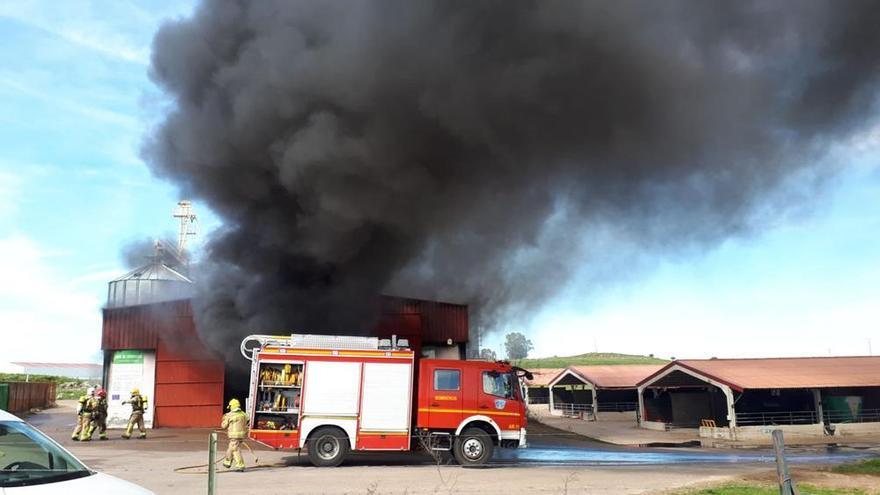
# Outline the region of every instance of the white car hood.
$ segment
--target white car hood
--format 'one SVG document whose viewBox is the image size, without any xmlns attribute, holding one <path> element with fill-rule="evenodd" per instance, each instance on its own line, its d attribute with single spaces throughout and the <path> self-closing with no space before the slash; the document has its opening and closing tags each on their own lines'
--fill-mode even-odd
<svg viewBox="0 0 880 495">
<path fill-rule="evenodd" d="M 79 478 L 73 480 L 22 487 L 0 488 L 0 495 L 46 495 L 63 493 L 65 495 L 88 495 L 105 494 L 124 495 L 156 495 L 150 491 L 131 483 L 99 472 L 90 476 Z"/>
</svg>

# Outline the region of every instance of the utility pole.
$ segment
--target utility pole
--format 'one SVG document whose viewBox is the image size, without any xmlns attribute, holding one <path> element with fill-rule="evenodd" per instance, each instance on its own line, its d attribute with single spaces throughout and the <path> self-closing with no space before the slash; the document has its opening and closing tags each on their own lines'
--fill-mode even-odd
<svg viewBox="0 0 880 495">
<path fill-rule="evenodd" d="M 782 430 L 772 430 L 772 436 L 776 458 L 778 482 L 779 484 L 780 495 L 800 495 L 790 475 L 784 452 L 784 440 Z"/>
</svg>

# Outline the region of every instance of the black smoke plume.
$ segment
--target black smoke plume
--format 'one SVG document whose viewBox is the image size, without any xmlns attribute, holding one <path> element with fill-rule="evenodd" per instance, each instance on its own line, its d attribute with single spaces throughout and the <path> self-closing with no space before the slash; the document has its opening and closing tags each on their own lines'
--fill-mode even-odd
<svg viewBox="0 0 880 495">
<path fill-rule="evenodd" d="M 172 181 L 219 213 L 225 225 L 210 241 L 197 304 L 201 330 L 223 335 L 223 344 L 234 348 L 240 335 L 249 331 L 308 330 L 357 331 L 370 327 L 375 293 L 388 293 L 469 303 L 480 307 L 480 321 L 488 325 L 510 315 L 526 315 L 559 291 L 575 270 L 586 265 L 607 278 L 621 275 L 609 265 L 618 241 L 651 252 L 671 252 L 747 233 L 810 194 L 779 199 L 779 190 L 794 177 L 823 177 L 822 156 L 829 146 L 863 127 L 876 109 L 880 46 L 880 1 L 661 1 L 354 1 L 202 1 L 191 18 L 169 21 L 155 36 L 151 76 L 173 100 L 174 108 L 147 141 L 144 152 L 155 173 Z"/>
</svg>

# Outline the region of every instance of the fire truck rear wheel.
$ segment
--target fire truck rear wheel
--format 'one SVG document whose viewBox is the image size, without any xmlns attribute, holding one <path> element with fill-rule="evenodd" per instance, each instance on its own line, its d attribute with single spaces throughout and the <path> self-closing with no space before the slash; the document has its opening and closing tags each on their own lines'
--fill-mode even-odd
<svg viewBox="0 0 880 495">
<path fill-rule="evenodd" d="M 453 449 L 453 453 L 459 464 L 465 467 L 482 465 L 488 461 L 492 456 L 494 446 L 491 437 L 483 430 L 479 428 L 467 428 L 455 440 Z"/>
<path fill-rule="evenodd" d="M 309 436 L 308 443 L 308 456 L 311 463 L 317 467 L 335 467 L 340 465 L 344 460 L 349 450 L 349 441 L 347 436 L 341 429 L 333 427 L 320 427 Z"/>
</svg>

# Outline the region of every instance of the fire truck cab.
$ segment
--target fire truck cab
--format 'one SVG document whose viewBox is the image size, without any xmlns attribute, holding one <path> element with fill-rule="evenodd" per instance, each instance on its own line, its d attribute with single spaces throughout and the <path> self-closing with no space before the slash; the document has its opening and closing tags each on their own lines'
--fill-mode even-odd
<svg viewBox="0 0 880 495">
<path fill-rule="evenodd" d="M 461 465 L 478 465 L 489 461 L 496 447 L 526 447 L 526 412 L 518 374 L 526 372 L 503 362 L 426 359 L 417 359 L 405 340 L 360 337 L 293 334 L 289 336 L 252 335 L 242 341 L 241 353 L 252 362 L 249 395 L 246 401 L 246 410 L 251 422 L 250 438 L 276 449 L 306 449 L 310 460 L 315 466 L 338 466 L 350 451 L 426 449 L 432 454 L 449 450 Z"/>
</svg>

